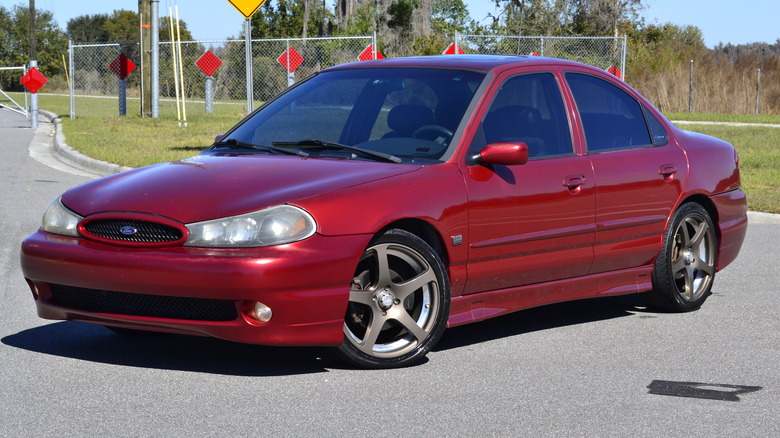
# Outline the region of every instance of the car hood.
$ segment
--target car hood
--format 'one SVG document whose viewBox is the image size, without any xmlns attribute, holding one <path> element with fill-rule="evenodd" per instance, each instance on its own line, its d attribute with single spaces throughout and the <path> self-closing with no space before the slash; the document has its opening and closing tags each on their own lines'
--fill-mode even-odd
<svg viewBox="0 0 780 438">
<path fill-rule="evenodd" d="M 144 167 L 90 182 L 67 191 L 62 198 L 63 204 L 81 216 L 104 212 L 135 212 L 159 215 L 185 223 L 189 223 L 241 214 L 284 203 L 292 203 L 305 198 L 415 171 L 422 166 L 360 161 L 259 155 L 202 156 Z"/>
</svg>

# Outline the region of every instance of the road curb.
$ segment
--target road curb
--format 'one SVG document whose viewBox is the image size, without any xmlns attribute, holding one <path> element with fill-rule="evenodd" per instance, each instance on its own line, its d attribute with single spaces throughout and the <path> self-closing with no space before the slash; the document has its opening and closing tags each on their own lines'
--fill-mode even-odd
<svg viewBox="0 0 780 438">
<path fill-rule="evenodd" d="M 748 222 L 751 224 L 771 224 L 780 225 L 780 215 L 776 214 L 760 212 L 748 211 Z"/>
<path fill-rule="evenodd" d="M 88 157 L 75 150 L 66 143 L 59 117 L 54 113 L 42 110 L 39 110 L 40 114 L 48 118 L 54 124 L 55 128 L 52 151 L 58 159 L 69 165 L 84 171 L 100 176 L 107 176 L 133 169 L 130 167 L 117 165 Z"/>
</svg>

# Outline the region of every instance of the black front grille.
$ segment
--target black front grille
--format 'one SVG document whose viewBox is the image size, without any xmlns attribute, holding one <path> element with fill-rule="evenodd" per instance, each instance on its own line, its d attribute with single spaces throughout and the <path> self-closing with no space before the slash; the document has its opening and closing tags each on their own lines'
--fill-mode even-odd
<svg viewBox="0 0 780 438">
<path fill-rule="evenodd" d="M 149 243 L 158 243 L 173 242 L 182 238 L 182 231 L 172 226 L 157 223 L 138 220 L 122 219 L 102 219 L 88 222 L 84 227 L 87 232 L 100 237 L 119 241 Z M 123 233 L 123 227 L 127 230 L 132 229 Z"/>
<path fill-rule="evenodd" d="M 166 296 L 107 291 L 61 285 L 51 285 L 51 289 L 54 303 L 66 307 L 93 312 L 187 320 L 210 321 L 231 321 L 237 319 L 237 312 L 233 301 L 225 300 Z"/>
</svg>

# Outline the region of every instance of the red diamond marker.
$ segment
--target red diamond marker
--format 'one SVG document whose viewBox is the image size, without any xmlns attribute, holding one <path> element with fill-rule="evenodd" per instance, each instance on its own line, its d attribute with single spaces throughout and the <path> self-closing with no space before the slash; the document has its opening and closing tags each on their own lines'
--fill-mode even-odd
<svg viewBox="0 0 780 438">
<path fill-rule="evenodd" d="M 617 66 L 613 65 L 607 69 L 608 72 L 621 79 L 623 79 L 623 76 L 621 71 Z"/>
<path fill-rule="evenodd" d="M 110 63 L 109 67 L 120 79 L 124 79 L 137 67 L 128 57 L 123 54 L 121 54 Z"/>
<path fill-rule="evenodd" d="M 31 93 L 35 93 L 47 82 L 47 78 L 43 74 L 38 71 L 36 67 L 32 67 L 20 80 L 20 81 Z"/>
<path fill-rule="evenodd" d="M 222 62 L 214 53 L 208 50 L 196 61 L 196 65 L 203 71 L 206 76 L 211 77 L 215 72 L 222 64 Z"/>
<path fill-rule="evenodd" d="M 289 49 L 284 51 L 277 59 L 277 60 L 282 66 L 286 68 L 289 73 L 293 73 L 300 65 L 304 59 L 293 47 L 289 47 Z"/>
<path fill-rule="evenodd" d="M 362 61 L 373 60 L 374 58 L 373 52 L 375 50 L 373 45 L 369 44 L 358 56 L 357 60 Z M 383 59 L 385 58 L 380 51 L 376 50 L 376 59 Z"/>
<path fill-rule="evenodd" d="M 455 43 L 451 43 L 442 53 L 442 54 L 447 55 L 464 54 L 465 53 L 461 46 L 457 46 L 457 53 L 456 51 L 456 47 Z"/>
</svg>

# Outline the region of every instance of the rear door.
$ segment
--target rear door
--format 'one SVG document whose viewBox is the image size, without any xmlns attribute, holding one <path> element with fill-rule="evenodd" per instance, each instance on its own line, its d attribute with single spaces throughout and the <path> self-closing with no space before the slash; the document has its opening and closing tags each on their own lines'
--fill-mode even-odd
<svg viewBox="0 0 780 438">
<path fill-rule="evenodd" d="M 579 112 L 588 152 L 595 176 L 596 229 L 593 265 L 589 273 L 603 272 L 651 264 L 659 253 L 667 221 L 680 197 L 687 172 L 687 160 L 681 148 L 669 142 L 663 126 L 643 104 L 628 91 L 605 79 L 583 72 L 569 71 L 565 76 Z"/>
</svg>

